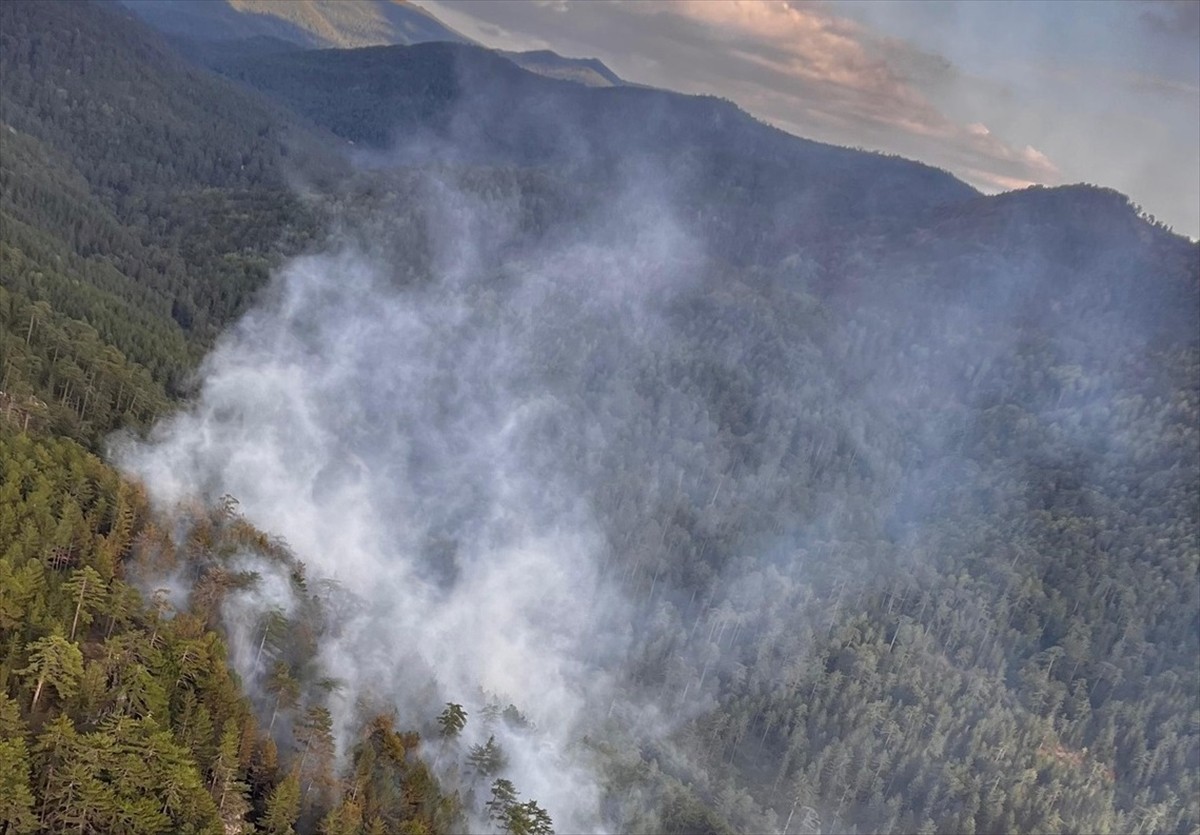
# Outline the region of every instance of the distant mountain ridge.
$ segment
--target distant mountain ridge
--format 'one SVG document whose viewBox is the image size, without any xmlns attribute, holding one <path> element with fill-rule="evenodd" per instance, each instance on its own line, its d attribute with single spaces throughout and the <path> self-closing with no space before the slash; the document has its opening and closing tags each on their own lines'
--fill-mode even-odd
<svg viewBox="0 0 1200 835">
<path fill-rule="evenodd" d="M 195 41 L 236 41 L 249 38 L 283 41 L 304 48 L 350 48 L 442 42 L 481 45 L 438 20 L 433 14 L 405 0 L 209 0 L 117 0 L 144 21 L 169 36 Z M 626 85 L 625 81 L 596 58 L 567 58 L 549 50 L 523 52 L 495 51 L 530 72 L 593 87 Z"/>
<path fill-rule="evenodd" d="M 697 206 L 718 199 L 739 211 L 703 215 L 704 237 L 737 261 L 783 251 L 804 241 L 831 240 L 830 229 L 910 221 L 935 208 L 975 198 L 979 192 L 946 172 L 918 162 L 809 141 L 762 123 L 727 101 L 633 86 L 593 88 L 525 71 L 494 51 L 466 44 L 432 43 L 417 45 L 263 53 L 258 50 L 237 50 L 235 43 L 209 64 L 222 74 L 246 84 L 361 148 L 402 154 L 419 147 L 421 154 L 453 157 L 453 161 L 489 165 L 584 169 L 601 184 L 617 169 L 646 163 L 666 180 L 685 183 L 679 204 Z M 734 215 L 748 220 L 743 229 L 727 222 Z"/>
<path fill-rule="evenodd" d="M 290 0 L 283 2 L 266 0 L 118 0 L 145 22 L 165 33 L 204 40 L 231 40 L 256 36 L 276 37 L 309 48 L 349 48 L 390 44 L 410 44 L 434 41 L 473 42 L 418 6 L 401 0 Z"/>
<path fill-rule="evenodd" d="M 994 269 L 1002 273 L 1033 257 L 1079 289 L 1113 279 L 1109 294 L 1122 300 L 1150 328 L 1187 333 L 1197 294 L 1196 282 L 1138 287 L 1116 277 L 1121 272 L 1141 273 L 1137 264 L 1164 263 L 1163 276 L 1194 276 L 1195 247 L 1144 219 L 1123 194 L 1086 185 L 1047 189 L 1037 188 L 986 197 L 943 170 L 903 158 L 828 145 L 797 137 L 761 122 L 726 100 L 630 86 L 597 88 L 515 66 L 501 53 L 470 44 L 436 43 L 341 50 L 264 49 L 230 42 L 220 55 L 210 54 L 206 63 L 350 142 L 365 153 L 382 152 L 387 164 L 420 164 L 434 158 L 453 164 L 560 168 L 592 180 L 601 190 L 622 167 L 647 165 L 659 187 L 678 189 L 671 197 L 680 206 L 723 205 L 725 212 L 696 211 L 695 230 L 716 255 L 733 263 L 778 263 L 805 249 L 836 279 L 823 289 L 839 297 L 855 284 L 846 265 L 869 246 L 883 264 L 914 253 L 912 271 L 956 285 L 962 274 L 949 265 L 978 267 L 963 254 L 967 242 L 979 252 L 1003 254 Z M 1055 288 L 1031 286 L 1020 291 L 1031 299 L 1043 298 Z M 548 62 L 554 53 L 531 53 Z M 874 292 L 890 292 L 883 283 Z"/>
<path fill-rule="evenodd" d="M 535 50 L 524 52 L 500 51 L 500 54 L 508 58 L 525 70 L 548 77 L 577 82 L 591 87 L 624 86 L 628 84 L 599 60 L 594 58 L 580 59 L 564 57 L 550 50 Z"/>
</svg>

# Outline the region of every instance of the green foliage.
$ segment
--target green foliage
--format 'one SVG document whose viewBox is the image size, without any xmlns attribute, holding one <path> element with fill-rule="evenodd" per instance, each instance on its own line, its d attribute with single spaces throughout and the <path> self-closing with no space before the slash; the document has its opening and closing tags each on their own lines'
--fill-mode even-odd
<svg viewBox="0 0 1200 835">
<path fill-rule="evenodd" d="M 296 835 L 293 826 L 299 816 L 301 792 L 299 778 L 296 774 L 290 774 L 277 785 L 267 801 L 266 812 L 260 823 L 261 830 L 267 835 Z"/>
<path fill-rule="evenodd" d="M 405 753 L 419 743 L 381 724 L 347 781 L 334 769 L 331 715 L 321 704 L 311 704 L 297 717 L 294 708 L 325 690 L 311 662 L 316 645 L 303 623 L 321 617 L 314 609 L 293 621 L 276 612 L 265 619 L 274 661 L 269 669 L 275 700 L 265 709 L 288 716 L 289 742 L 281 769 L 276 742 L 256 729 L 250 707 L 227 667 L 223 639 L 207 624 L 225 589 L 254 580 L 231 575 L 223 561 L 247 548 L 259 549 L 265 559 L 290 561 L 290 554 L 242 521 L 228 505 L 195 509 L 182 543 L 165 537 L 141 494 L 71 440 L 30 437 L 0 427 L 0 530 L 9 544 L 0 561 L 0 649 L 6 652 L 0 671 L 7 693 L 0 691 L 0 819 L 11 831 L 154 832 L 249 832 L 252 819 L 268 831 L 289 832 L 301 815 L 353 832 L 362 810 L 397 827 L 415 821 L 428 833 L 446 831 L 456 812 L 425 768 Z M 186 559 L 197 573 L 196 611 L 165 614 L 166 603 L 148 607 L 126 578 L 148 575 Z M 338 799 L 364 779 L 359 807 Z M 305 582 L 298 566 L 290 567 L 299 588 Z"/>
<path fill-rule="evenodd" d="M 91 3 L 56 4 L 12 2 L 0 8 L 0 100 L 4 149 L 0 162 L 0 415 L 18 426 L 69 436 L 93 446 L 113 428 L 145 428 L 161 414 L 212 337 L 244 308 L 280 252 L 295 250 L 314 235 L 314 218 L 283 186 L 283 159 L 302 149 L 284 147 L 284 117 L 220 80 L 185 64 L 159 39 L 114 8 Z M 316 147 L 295 129 L 288 134 L 305 147 Z"/>
<path fill-rule="evenodd" d="M 0 287 L 0 361 L 4 368 L 0 400 L 0 413 L 8 422 L 22 429 L 39 429 L 89 442 L 119 426 L 140 427 L 166 411 L 166 401 L 162 381 L 155 381 L 144 367 L 129 362 L 119 349 L 101 339 L 95 329 L 84 322 L 61 315 L 42 300 L 32 304 L 13 281 L 13 291 Z M 6 276 L 19 279 L 24 265 L 18 262 Z M 181 362 L 166 370 L 167 375 L 181 373 Z M 4 253 L 4 242 L 0 240 L 0 259 Z"/>
<path fill-rule="evenodd" d="M 447 703 L 445 710 L 440 714 L 437 720 L 442 737 L 448 739 L 456 738 L 466 725 L 468 715 L 461 705 L 456 703 Z"/>
<path fill-rule="evenodd" d="M 52 831 L 74 828 L 84 832 L 111 832 L 152 833 L 170 830 L 185 833 L 211 833 L 220 831 L 215 808 L 187 751 L 152 719 L 110 718 L 92 732 L 79 733 L 64 715 L 50 722 L 36 743 L 36 759 L 45 776 L 41 823 Z"/>
<path fill-rule="evenodd" d="M 496 775 L 504 769 L 507 763 L 507 758 L 493 734 L 489 736 L 485 743 L 471 746 L 467 758 L 467 763 L 472 772 L 478 777 L 486 778 Z"/>
<path fill-rule="evenodd" d="M 53 688 L 61 701 L 73 695 L 83 674 L 83 658 L 78 646 L 59 634 L 53 634 L 28 645 L 26 651 L 30 664 L 17 674 L 25 677 L 33 686 L 31 710 L 35 709 L 46 685 Z"/>
<path fill-rule="evenodd" d="M 354 799 L 345 798 L 322 819 L 318 832 L 322 835 L 359 835 L 364 831 L 361 807 Z"/>
<path fill-rule="evenodd" d="M 516 803 L 517 793 L 511 781 L 502 778 L 496 780 L 492 785 L 490 799 L 484 804 L 490 819 L 494 822 L 502 825 L 506 818 L 509 807 Z"/>
<path fill-rule="evenodd" d="M 242 731 L 236 718 L 232 718 L 226 721 L 221 737 L 217 755 L 212 765 L 209 786 L 219 816 L 227 832 L 243 828 L 243 822 L 251 807 L 248 799 L 249 787 L 241 775 L 240 753 Z"/>
<path fill-rule="evenodd" d="M 509 805 L 504 816 L 502 824 L 503 830 L 511 835 L 553 835 L 553 829 L 552 822 L 549 816 L 539 805 L 536 801 L 527 801 L 523 803 Z"/>
<path fill-rule="evenodd" d="M 18 736 L 11 736 L 6 732 L 0 732 L 0 826 L 4 831 L 23 835 L 37 831 L 37 818 L 34 812 L 34 796 L 30 786 L 30 760 L 25 740 Z"/>
<path fill-rule="evenodd" d="M 502 831 L 511 835 L 553 835 L 552 820 L 536 801 L 517 802 L 517 793 L 511 781 L 502 778 L 496 780 L 492 785 L 490 799 L 484 804 L 489 817 Z"/>
<path fill-rule="evenodd" d="M 421 742 L 418 734 L 396 732 L 391 716 L 379 715 L 364 725 L 362 737 L 351 752 L 352 763 L 346 780 L 347 794 L 355 799 L 361 819 L 368 822 L 368 832 L 374 827 L 387 832 L 431 833 L 457 831 L 461 826 L 457 798 L 443 794 L 426 765 L 417 758 L 415 752 Z"/>
<path fill-rule="evenodd" d="M 665 835 L 730 835 L 734 831 L 710 809 L 693 795 L 680 789 L 676 789 L 668 793 L 661 809 L 661 832 Z"/>
<path fill-rule="evenodd" d="M 73 642 L 78 626 L 82 623 L 85 627 L 92 622 L 93 613 L 103 608 L 107 600 L 108 596 L 103 577 L 92 566 L 84 566 L 80 569 L 76 569 L 62 586 L 62 590 L 70 596 L 76 603 L 69 636 Z"/>
</svg>

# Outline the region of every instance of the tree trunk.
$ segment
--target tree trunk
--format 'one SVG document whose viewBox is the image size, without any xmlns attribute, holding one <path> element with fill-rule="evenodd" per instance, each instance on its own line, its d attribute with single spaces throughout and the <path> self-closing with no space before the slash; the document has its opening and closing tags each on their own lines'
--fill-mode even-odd
<svg viewBox="0 0 1200 835">
<path fill-rule="evenodd" d="M 84 574 L 84 578 L 80 591 L 79 598 L 75 612 L 70 636 L 70 640 L 74 640 L 83 602 L 85 593 L 87 586 L 86 574 Z"/>
<path fill-rule="evenodd" d="M 38 702 L 46 680 L 46 676 L 44 673 L 39 679 L 35 691 L 31 705 L 31 711 L 35 709 Z"/>
</svg>

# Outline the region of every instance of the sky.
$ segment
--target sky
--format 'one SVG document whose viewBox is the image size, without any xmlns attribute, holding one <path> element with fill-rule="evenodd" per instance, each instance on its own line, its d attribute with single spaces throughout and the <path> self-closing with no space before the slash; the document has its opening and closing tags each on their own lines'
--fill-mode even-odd
<svg viewBox="0 0 1200 835">
<path fill-rule="evenodd" d="M 1200 235 L 1200 0 L 965 2 L 863 0 L 420 0 L 420 5 L 463 34 L 491 47 L 520 50 L 548 48 L 566 56 L 599 58 L 625 80 L 689 93 L 718 95 L 788 132 L 817 140 L 897 154 L 941 167 L 988 193 L 1039 184 L 1090 183 L 1119 189 L 1159 220 L 1194 239 Z"/>
</svg>

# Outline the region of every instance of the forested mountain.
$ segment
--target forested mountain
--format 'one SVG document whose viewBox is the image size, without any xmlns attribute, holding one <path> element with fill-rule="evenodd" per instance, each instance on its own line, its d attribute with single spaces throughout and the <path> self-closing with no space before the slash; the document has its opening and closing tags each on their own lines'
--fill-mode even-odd
<svg viewBox="0 0 1200 835">
<path fill-rule="evenodd" d="M 168 4 L 150 0 L 116 0 L 163 33 L 210 41 L 233 40 L 251 37 L 266 37 L 280 39 L 308 48 L 340 47 L 348 48 L 386 44 L 411 44 L 435 41 L 470 43 L 469 39 L 444 24 L 418 5 L 401 0 L 296 0 L 284 4 L 267 0 L 177 0 Z"/>
<path fill-rule="evenodd" d="M 1200 832 L 1200 248 L 1150 222 L 1121 194 L 1087 185 L 983 196 L 943 172 L 913 162 L 805 141 L 760 124 L 727 102 L 634 88 L 590 88 L 529 73 L 497 54 L 462 43 L 310 51 L 277 41 L 169 42 L 113 3 L 4 3 L 0 18 L 0 832 L 511 832 Z"/>
<path fill-rule="evenodd" d="M 220 72 L 266 93 L 350 141 L 402 156 L 408 153 L 466 164 L 569 169 L 571 178 L 609 184 L 613 170 L 664 167 L 681 203 L 701 212 L 719 198 L 734 210 L 703 218 L 706 233 L 742 261 L 777 257 L 783 247 L 832 238 L 832 228 L 892 222 L 973 197 L 977 192 L 944 172 L 912 161 L 805 141 L 756 121 L 727 101 L 631 87 L 596 89 L 534 75 L 482 47 L 436 43 L 349 50 L 291 51 L 268 56 L 224 54 L 212 64 Z"/>
<path fill-rule="evenodd" d="M 205 50 L 219 50 L 238 45 L 288 44 L 300 48 L 349 48 L 386 45 L 409 45 L 432 42 L 473 43 L 422 8 L 405 0 L 290 0 L 282 3 L 269 0 L 176 0 L 167 4 L 156 0 L 118 0 L 123 5 L 161 32 L 182 41 L 187 52 L 202 44 Z M 566 58 L 546 49 L 523 52 L 497 52 L 519 66 L 537 74 L 593 86 L 622 86 L 625 82 L 597 59 Z"/>
<path fill-rule="evenodd" d="M 286 832 L 300 813 L 300 793 L 279 763 L 275 741 L 257 727 L 216 628 L 216 604 L 193 595 L 188 613 L 178 612 L 150 585 L 135 583 L 135 555 L 171 558 L 188 550 L 154 525 L 143 493 L 87 451 L 115 428 L 145 426 L 164 414 L 213 336 L 246 305 L 282 253 L 295 251 L 318 232 L 313 215 L 286 185 L 288 159 L 300 159 L 311 176 L 338 169 L 341 163 L 286 115 L 181 60 L 162 41 L 126 16 L 85 3 L 7 3 L 0 7 L 0 409 L 0 612 L 0 830 L 7 832 L 237 832 L 247 812 L 261 822 L 261 831 Z M 383 822 L 420 817 L 399 797 L 361 806 Z M 375 735 L 395 747 L 405 743 L 385 722 Z M 401 755 L 378 768 L 400 776 L 407 768 Z M 205 552 L 219 547 L 220 535 L 205 542 Z M 244 526 L 235 536 L 263 538 Z M 289 651 L 305 653 L 303 639 Z"/>
<path fill-rule="evenodd" d="M 624 86 L 628 84 L 598 59 L 564 57 L 550 50 L 531 50 L 526 52 L 501 51 L 500 53 L 511 60 L 523 69 L 545 77 L 571 81 L 592 87 Z"/>
<path fill-rule="evenodd" d="M 319 143 L 280 112 L 183 62 L 160 40 L 126 15 L 80 3 L 18 4 L 0 10 L 4 151 L 0 164 L 6 325 L 25 338 L 5 340 L 5 391 L 38 396 L 57 431 L 91 441 L 128 419 L 140 421 L 162 411 L 164 389 L 175 392 L 207 343 L 243 306 L 265 279 L 272 258 L 315 234 L 313 219 L 286 185 L 288 160 L 299 158 L 314 176 L 336 161 Z M 93 380 L 98 373 L 107 377 L 106 389 L 123 390 L 126 397 L 90 397 L 72 375 Z M 109 370 L 90 367 L 102 344 L 109 347 Z"/>
</svg>

